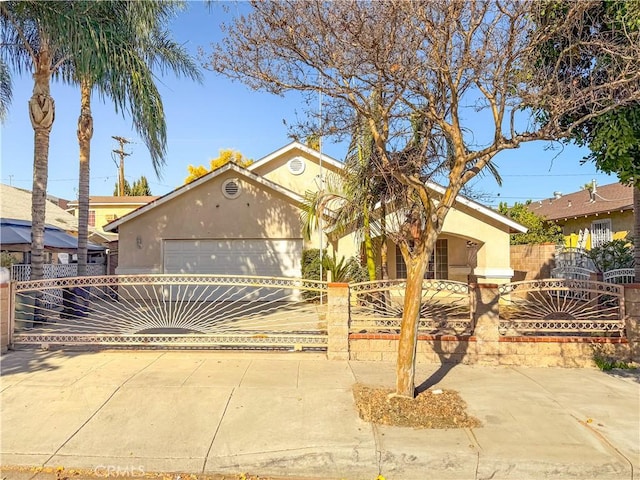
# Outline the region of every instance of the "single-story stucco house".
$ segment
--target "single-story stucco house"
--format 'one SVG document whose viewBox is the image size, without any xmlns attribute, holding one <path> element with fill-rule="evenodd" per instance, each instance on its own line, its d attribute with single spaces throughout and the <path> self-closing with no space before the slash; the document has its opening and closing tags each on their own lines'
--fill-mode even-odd
<svg viewBox="0 0 640 480">
<path fill-rule="evenodd" d="M 351 233 L 337 240 L 318 235 L 312 240 L 303 240 L 300 217 L 300 209 L 305 191 L 319 190 L 319 179 L 332 172 L 339 172 L 343 167 L 342 163 L 298 142 L 293 142 L 245 168 L 229 163 L 188 184 L 184 185 L 136 210 L 106 225 L 104 231 L 119 233 L 119 265 L 116 273 L 125 274 L 160 273 L 177 274 L 218 274 L 301 277 L 302 249 L 323 247 L 333 249 L 338 256 L 350 257 L 360 253 L 359 235 Z M 508 282 L 514 274 L 510 266 L 509 234 L 527 231 L 521 225 L 476 202 L 460 196 L 446 219 L 434 256 L 430 276 L 445 279 L 466 281 L 471 274 L 481 282 Z M 391 242 L 387 251 L 389 278 L 404 278 L 402 257 Z M 430 187 L 436 194 L 444 189 L 431 183 Z"/>
</svg>

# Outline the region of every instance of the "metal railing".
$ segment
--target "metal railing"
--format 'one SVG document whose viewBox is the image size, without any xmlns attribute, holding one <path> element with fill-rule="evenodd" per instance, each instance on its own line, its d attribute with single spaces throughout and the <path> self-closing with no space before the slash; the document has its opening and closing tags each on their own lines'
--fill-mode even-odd
<svg viewBox="0 0 640 480">
<path fill-rule="evenodd" d="M 331 292 L 326 282 L 287 278 L 219 275 L 116 275 L 60 278 L 12 283 L 14 344 L 68 344 L 194 348 L 231 348 L 326 349 L 329 342 L 327 328 Z M 549 336 L 553 335 L 590 336 L 624 336 L 624 286 L 613 283 L 574 279 L 547 279 L 511 283 L 499 286 L 499 330 L 502 335 Z M 350 284 L 349 304 L 337 314 L 342 317 L 350 333 L 399 333 L 404 307 L 406 280 L 388 280 Z M 444 280 L 423 280 L 418 331 L 424 335 L 473 335 L 477 296 L 467 283 Z M 50 302 L 54 292 L 60 292 L 60 303 Z"/>
<path fill-rule="evenodd" d="M 469 285 L 465 283 L 446 280 L 424 280 L 422 284 L 422 297 L 419 324 L 419 332 L 425 334 L 470 334 L 473 329 L 472 314 Z M 356 283 L 350 285 L 352 298 L 350 313 L 350 333 L 376 332 L 395 332 L 399 330 L 402 317 L 406 280 L 392 280 Z"/>
<path fill-rule="evenodd" d="M 574 336 L 607 335 L 624 336 L 624 287 L 611 283 L 572 279 L 546 279 L 511 283 L 499 286 L 500 298 L 499 306 L 500 326 L 500 333 L 504 335 L 570 335 Z"/>
<path fill-rule="evenodd" d="M 77 276 L 77 264 L 43 264 L 43 275 L 44 279 L 50 279 L 72 277 Z M 41 301 L 49 308 L 54 308 L 62 305 L 63 299 L 63 291 L 60 289 L 48 289 L 43 295 Z M 29 281 L 31 278 L 31 264 L 14 264 L 11 268 L 11 279 L 15 281 Z M 106 265 L 102 264 L 87 264 L 87 276 L 106 275 Z"/>
<path fill-rule="evenodd" d="M 592 274 L 596 273 L 595 270 L 591 270 L 587 268 L 576 266 L 560 266 L 562 267 L 557 267 L 551 270 L 551 274 L 552 278 L 567 279 L 585 280 L 589 280 Z"/>
<path fill-rule="evenodd" d="M 326 303 L 320 303 L 321 296 L 326 296 L 327 283 L 287 278 L 217 275 L 118 275 L 60 278 L 15 283 L 15 344 L 37 343 L 111 345 L 184 346 L 219 348 L 243 346 L 247 348 L 326 348 Z M 43 299 L 53 291 L 62 291 L 62 305 L 53 305 Z"/>
<path fill-rule="evenodd" d="M 55 278 L 72 277 L 77 276 L 77 264 L 43 264 L 43 275 L 45 279 Z M 31 264 L 15 264 L 11 266 L 11 279 L 17 281 L 27 281 L 31 279 Z M 87 276 L 94 276 L 106 274 L 106 265 L 102 264 L 87 264 Z"/>
<path fill-rule="evenodd" d="M 608 271 L 603 273 L 603 281 L 610 283 L 621 284 L 630 284 L 635 282 L 635 268 L 624 268 L 622 269 L 616 269 Z"/>
</svg>

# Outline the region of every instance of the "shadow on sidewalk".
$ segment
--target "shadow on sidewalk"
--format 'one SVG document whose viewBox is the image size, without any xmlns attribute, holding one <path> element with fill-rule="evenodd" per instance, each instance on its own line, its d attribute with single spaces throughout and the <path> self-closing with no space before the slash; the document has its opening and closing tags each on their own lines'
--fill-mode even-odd
<svg viewBox="0 0 640 480">
<path fill-rule="evenodd" d="M 457 340 L 456 348 L 452 351 L 445 352 L 443 348 L 443 340 L 440 338 L 436 338 L 433 343 L 433 349 L 438 356 L 440 361 L 440 367 L 419 385 L 415 388 L 415 393 L 419 394 L 440 383 L 453 368 L 459 364 L 466 353 L 468 349 L 469 343 L 468 339 L 463 341 Z M 445 341 L 448 345 L 451 341 Z"/>
</svg>

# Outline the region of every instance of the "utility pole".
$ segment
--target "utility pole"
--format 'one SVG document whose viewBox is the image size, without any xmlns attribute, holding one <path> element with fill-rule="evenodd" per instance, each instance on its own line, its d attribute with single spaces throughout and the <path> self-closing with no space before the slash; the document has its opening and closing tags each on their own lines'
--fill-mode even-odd
<svg viewBox="0 0 640 480">
<path fill-rule="evenodd" d="M 132 154 L 124 151 L 124 145 L 131 143 L 130 141 L 123 137 L 119 136 L 112 136 L 113 139 L 119 142 L 120 146 L 119 150 L 113 150 L 113 153 L 119 155 L 120 159 L 119 163 L 118 192 L 119 196 L 124 196 L 125 192 L 124 183 L 125 176 L 124 175 L 124 158 Z"/>
</svg>

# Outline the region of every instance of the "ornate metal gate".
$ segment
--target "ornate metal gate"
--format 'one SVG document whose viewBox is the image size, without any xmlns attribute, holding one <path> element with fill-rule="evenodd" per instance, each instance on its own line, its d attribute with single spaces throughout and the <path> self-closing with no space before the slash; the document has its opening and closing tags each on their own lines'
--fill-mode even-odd
<svg viewBox="0 0 640 480">
<path fill-rule="evenodd" d="M 624 336 L 624 286 L 609 283 L 575 279 L 546 279 L 510 283 L 499 286 L 500 296 L 499 312 L 500 318 L 500 332 L 504 335 L 565 335 L 580 336 L 601 335 Z"/>
<path fill-rule="evenodd" d="M 327 345 L 326 322 L 326 302 L 327 284 L 323 282 L 285 278 L 214 275 L 117 275 L 50 279 L 13 283 L 14 308 L 13 312 L 14 330 L 13 341 L 14 345 L 47 344 L 144 347 L 323 350 Z"/>
<path fill-rule="evenodd" d="M 446 280 L 422 280 L 422 300 L 418 330 L 423 334 L 458 334 L 472 334 L 473 326 L 469 286 L 465 283 Z M 402 316 L 406 279 L 357 283 L 351 285 L 352 298 L 350 328 L 350 332 L 368 332 L 399 331 Z"/>
</svg>

